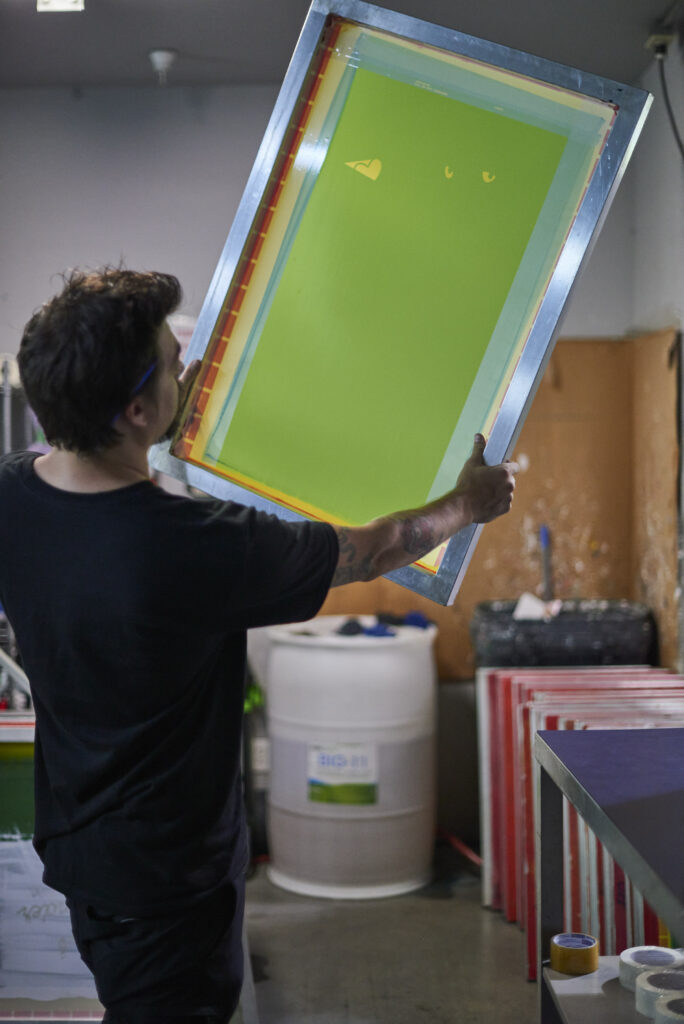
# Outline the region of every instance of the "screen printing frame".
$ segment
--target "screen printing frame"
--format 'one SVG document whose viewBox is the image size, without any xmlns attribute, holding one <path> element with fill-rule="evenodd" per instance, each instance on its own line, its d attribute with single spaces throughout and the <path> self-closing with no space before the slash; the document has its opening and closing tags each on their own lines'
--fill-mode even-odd
<svg viewBox="0 0 684 1024">
<path fill-rule="evenodd" d="M 646 92 L 356 0 L 313 0 L 232 226 L 205 299 L 186 359 L 203 359 L 245 253 L 257 230 L 261 211 L 292 134 L 320 42 L 332 18 L 339 18 L 416 43 L 436 47 L 468 59 L 612 105 L 617 110 L 606 140 L 571 227 L 559 254 L 517 363 L 489 430 L 485 458 L 492 465 L 509 458 L 557 338 L 561 318 L 577 276 L 588 258 L 634 148 L 653 98 Z M 453 602 L 483 527 L 473 524 L 450 539 L 436 572 L 431 573 L 412 565 L 387 574 L 389 578 L 443 605 Z M 294 521 L 304 517 L 298 512 L 231 481 L 203 467 L 172 455 L 168 445 L 160 445 L 152 452 L 151 466 L 218 498 L 245 503 Z"/>
</svg>

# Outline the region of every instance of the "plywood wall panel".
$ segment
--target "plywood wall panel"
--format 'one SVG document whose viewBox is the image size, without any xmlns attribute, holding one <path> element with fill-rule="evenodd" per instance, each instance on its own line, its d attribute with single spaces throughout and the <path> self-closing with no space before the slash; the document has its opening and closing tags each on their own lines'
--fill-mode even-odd
<svg viewBox="0 0 684 1024">
<path fill-rule="evenodd" d="M 633 340 L 633 402 L 632 439 L 634 474 L 632 559 L 633 597 L 652 607 L 659 626 L 661 663 L 674 669 L 677 663 L 678 643 L 677 514 L 678 427 L 677 422 L 677 363 L 674 357 L 675 331 L 666 331 Z"/>
<path fill-rule="evenodd" d="M 647 599 L 667 614 L 662 627 L 668 658 L 676 632 L 672 584 L 676 571 L 676 551 L 672 554 L 672 530 L 676 528 L 676 473 L 676 437 L 669 428 L 660 447 L 653 424 L 654 404 L 673 420 L 676 403 L 671 382 L 663 384 L 663 341 L 657 341 L 651 353 L 648 340 L 559 341 L 517 444 L 514 456 L 522 465 L 511 514 L 485 527 L 454 607 L 443 608 L 384 579 L 332 590 L 322 610 L 325 614 L 421 611 L 438 623 L 437 657 L 439 676 L 446 679 L 473 678 L 475 659 L 468 628 L 476 604 L 481 601 L 515 599 L 524 591 L 542 594 L 542 562 L 538 530 L 546 524 L 551 534 L 554 595 L 563 598 Z M 639 380 L 652 379 L 647 390 L 640 391 Z M 633 537 L 638 539 L 638 554 L 633 555 Z M 633 494 L 641 494 L 636 508 Z"/>
</svg>

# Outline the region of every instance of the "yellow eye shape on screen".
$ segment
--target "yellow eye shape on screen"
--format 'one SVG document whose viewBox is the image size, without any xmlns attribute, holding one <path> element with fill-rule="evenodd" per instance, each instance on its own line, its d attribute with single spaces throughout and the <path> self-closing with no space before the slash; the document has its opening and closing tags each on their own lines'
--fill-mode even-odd
<svg viewBox="0 0 684 1024">
<path fill-rule="evenodd" d="M 482 180 L 486 183 L 490 183 L 494 181 L 496 177 L 496 174 L 486 171 L 482 171 Z M 448 165 L 444 169 L 444 174 L 447 179 L 452 179 L 454 175 L 454 171 L 450 169 Z"/>
</svg>

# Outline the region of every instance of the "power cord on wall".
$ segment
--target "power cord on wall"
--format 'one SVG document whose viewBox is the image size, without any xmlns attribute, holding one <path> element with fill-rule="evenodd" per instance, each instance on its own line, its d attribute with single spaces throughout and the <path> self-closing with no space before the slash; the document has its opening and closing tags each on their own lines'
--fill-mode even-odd
<svg viewBox="0 0 684 1024">
<path fill-rule="evenodd" d="M 664 68 L 665 56 L 667 55 L 668 45 L 666 42 L 659 42 L 653 48 L 654 56 L 657 62 L 659 70 L 659 75 L 665 104 L 672 130 L 682 158 L 684 159 L 684 145 L 676 121 L 670 100 Z"/>
<path fill-rule="evenodd" d="M 681 35 L 684 24 L 683 18 L 684 6 L 684 0 L 672 0 L 668 10 L 657 21 L 653 26 L 645 44 L 646 49 L 650 50 L 658 64 L 660 81 L 664 100 L 671 128 L 682 159 L 684 159 L 684 145 L 677 124 L 670 100 L 665 73 L 664 65 L 669 46 Z"/>
</svg>

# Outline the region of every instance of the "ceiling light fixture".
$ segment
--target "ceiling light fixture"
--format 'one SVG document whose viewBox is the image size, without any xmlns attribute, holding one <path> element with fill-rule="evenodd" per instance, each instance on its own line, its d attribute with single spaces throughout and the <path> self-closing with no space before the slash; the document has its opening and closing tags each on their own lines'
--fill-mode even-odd
<svg viewBox="0 0 684 1024">
<path fill-rule="evenodd" d="M 80 11 L 84 10 L 84 4 L 85 0 L 37 0 L 37 4 L 36 8 L 38 12 L 59 12 Z"/>
<path fill-rule="evenodd" d="M 173 49 L 163 48 L 149 50 L 148 57 L 158 77 L 158 84 L 165 85 L 167 81 L 167 74 L 174 63 L 178 55 L 177 51 Z"/>
</svg>

